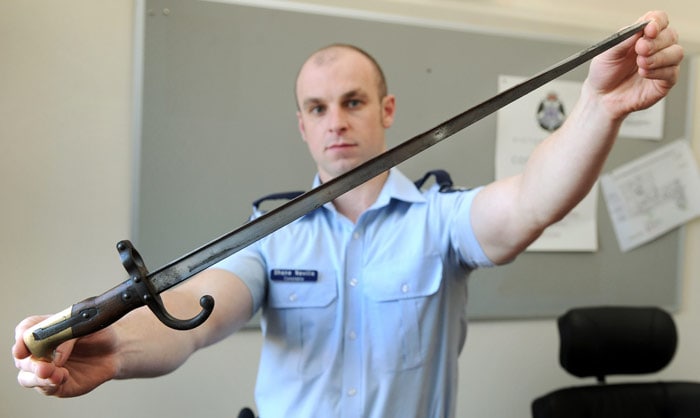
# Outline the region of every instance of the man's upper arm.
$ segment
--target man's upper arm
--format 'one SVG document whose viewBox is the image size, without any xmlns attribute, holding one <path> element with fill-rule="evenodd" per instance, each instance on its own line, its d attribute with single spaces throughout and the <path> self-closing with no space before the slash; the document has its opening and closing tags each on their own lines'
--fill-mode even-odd
<svg viewBox="0 0 700 418">
<path fill-rule="evenodd" d="M 496 181 L 483 188 L 474 199 L 470 216 L 475 235 L 487 257 L 496 264 L 504 264 L 510 262 L 541 234 L 542 228 L 535 223 L 529 220 L 527 211 L 522 205 L 518 205 L 519 185 L 522 176 L 518 175 Z"/>
</svg>

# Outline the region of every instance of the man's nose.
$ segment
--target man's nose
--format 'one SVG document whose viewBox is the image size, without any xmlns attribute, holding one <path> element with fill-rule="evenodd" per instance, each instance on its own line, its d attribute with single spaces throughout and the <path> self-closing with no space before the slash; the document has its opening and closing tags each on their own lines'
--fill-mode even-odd
<svg viewBox="0 0 700 418">
<path fill-rule="evenodd" d="M 329 112 L 329 131 L 336 133 L 341 133 L 348 129 L 348 121 L 346 112 L 342 108 L 338 107 L 332 107 Z"/>
</svg>

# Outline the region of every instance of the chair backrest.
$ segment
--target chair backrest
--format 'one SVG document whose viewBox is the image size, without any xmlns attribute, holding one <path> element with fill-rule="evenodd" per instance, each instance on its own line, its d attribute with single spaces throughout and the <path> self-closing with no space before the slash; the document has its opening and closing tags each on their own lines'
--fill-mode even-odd
<svg viewBox="0 0 700 418">
<path fill-rule="evenodd" d="M 560 342 L 560 365 L 576 377 L 596 377 L 600 384 L 572 387 L 556 390 L 533 401 L 532 412 L 534 418 L 619 418 L 623 417 L 646 418 L 700 418 L 700 383 L 690 382 L 666 382 L 605 384 L 605 378 L 609 375 L 654 373 L 666 367 L 674 356 L 678 340 L 676 328 L 672 317 L 664 310 L 654 307 L 593 307 L 572 309 L 558 319 Z"/>
<path fill-rule="evenodd" d="M 677 332 L 672 316 L 663 310 L 655 307 L 594 307 L 572 309 L 558 319 L 558 324 L 560 339 L 560 365 L 572 375 L 579 377 L 596 377 L 600 381 L 604 381 L 606 375 L 631 374 L 645 374 L 659 371 L 668 365 L 674 356 L 677 345 Z"/>
</svg>

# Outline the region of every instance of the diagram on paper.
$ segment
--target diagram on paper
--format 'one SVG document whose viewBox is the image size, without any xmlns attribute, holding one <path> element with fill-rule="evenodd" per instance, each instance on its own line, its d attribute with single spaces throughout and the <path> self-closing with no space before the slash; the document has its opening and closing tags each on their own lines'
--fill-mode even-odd
<svg viewBox="0 0 700 418">
<path fill-rule="evenodd" d="M 675 142 L 613 171 L 601 177 L 602 190 L 621 250 L 626 251 L 646 243 L 695 217 L 700 216 L 700 176 L 697 165 L 689 147 L 684 140 Z"/>
</svg>

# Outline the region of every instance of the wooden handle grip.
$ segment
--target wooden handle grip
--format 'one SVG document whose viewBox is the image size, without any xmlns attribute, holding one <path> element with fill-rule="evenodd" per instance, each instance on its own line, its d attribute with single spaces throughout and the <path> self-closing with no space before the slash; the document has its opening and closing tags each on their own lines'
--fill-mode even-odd
<svg viewBox="0 0 700 418">
<path fill-rule="evenodd" d="M 66 321 L 70 319 L 73 310 L 73 306 L 48 318 L 25 331 L 23 335 L 23 339 L 27 347 L 34 357 L 48 361 L 52 360 L 54 351 L 57 346 L 64 342 L 74 338 L 72 327 L 68 327 L 61 331 L 44 338 L 38 339 L 35 331 L 48 328 Z"/>
<path fill-rule="evenodd" d="M 56 346 L 66 341 L 93 333 L 110 325 L 130 311 L 144 305 L 143 301 L 135 290 L 131 278 L 99 296 L 88 298 L 73 305 L 69 308 L 50 317 L 28 329 L 22 336 L 25 344 L 34 357 L 51 361 Z"/>
</svg>

